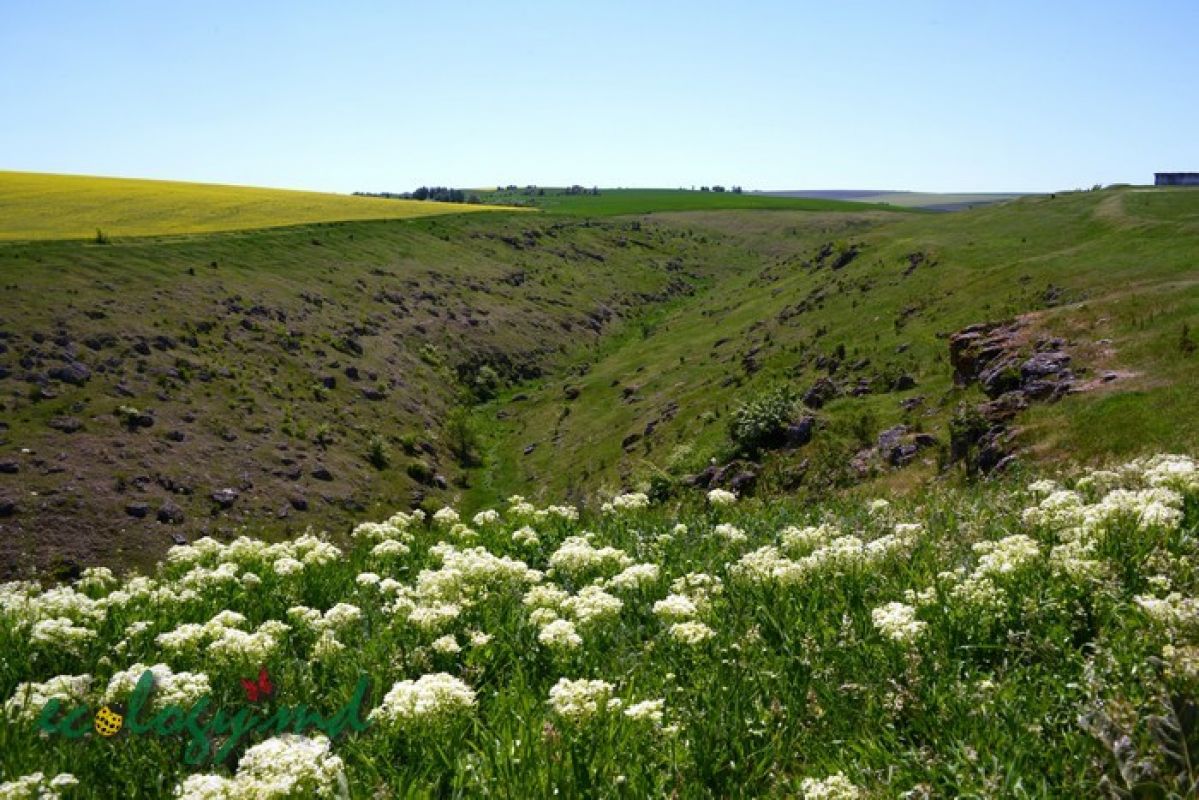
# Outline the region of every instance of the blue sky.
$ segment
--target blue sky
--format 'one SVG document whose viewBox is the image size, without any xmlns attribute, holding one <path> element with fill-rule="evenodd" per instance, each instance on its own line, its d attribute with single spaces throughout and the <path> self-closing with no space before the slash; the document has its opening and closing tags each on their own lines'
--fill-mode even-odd
<svg viewBox="0 0 1199 800">
<path fill-rule="evenodd" d="M 850 0 L 815 2 L 384 2 L 56 2 L 52 0 L 0 0 L 0 169 L 150 177 L 331 190 L 404 190 L 431 183 L 468 187 L 516 183 L 675 187 L 721 182 L 753 188 L 902 188 L 933 191 L 1052 190 L 1115 182 L 1147 183 L 1158 170 L 1199 170 L 1199 105 L 1194 102 L 1199 70 L 1199 3 L 1194 0 L 945 2 Z"/>
</svg>

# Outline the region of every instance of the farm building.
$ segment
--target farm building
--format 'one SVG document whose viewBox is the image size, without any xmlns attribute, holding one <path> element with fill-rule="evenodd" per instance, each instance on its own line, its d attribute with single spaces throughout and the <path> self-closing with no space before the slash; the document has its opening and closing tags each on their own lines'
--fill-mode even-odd
<svg viewBox="0 0 1199 800">
<path fill-rule="evenodd" d="M 1155 185 L 1162 186 L 1199 186 L 1199 173 L 1193 172 L 1173 172 L 1171 173 L 1155 173 Z"/>
</svg>

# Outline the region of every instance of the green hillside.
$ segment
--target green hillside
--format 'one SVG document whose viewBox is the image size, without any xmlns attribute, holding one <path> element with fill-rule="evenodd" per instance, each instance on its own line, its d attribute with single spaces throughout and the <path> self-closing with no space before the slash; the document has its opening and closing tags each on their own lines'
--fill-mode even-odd
<svg viewBox="0 0 1199 800">
<path fill-rule="evenodd" d="M 0 555 L 9 575 L 38 567 L 70 574 L 87 563 L 146 564 L 176 539 L 233 534 L 244 527 L 282 538 L 313 526 L 335 532 L 392 508 L 457 501 L 472 509 L 512 494 L 593 502 L 598 493 L 636 487 L 679 496 L 712 461 L 747 494 L 823 497 L 831 490 L 863 483 L 903 490 L 935 476 L 987 471 L 1001 455 L 1005 466 L 1069 459 L 1084 461 L 1199 445 L 1195 361 L 1199 192 L 1117 189 L 1034 198 L 953 215 L 914 214 L 819 201 L 782 201 L 790 206 L 618 214 L 620 191 L 569 199 L 575 209 L 305 225 L 161 239 L 0 244 L 0 279 L 11 301 L 0 315 Z M 955 386 L 948 336 L 972 324 L 1021 319 L 1011 339 L 1016 366 L 1040 346 L 1070 359 L 1070 391 L 1033 399 L 981 428 L 976 409 L 987 400 L 977 383 Z M 774 396 L 773 412 L 807 428 L 784 447 L 772 431 L 750 446 L 729 436 L 740 405 Z M 667 208 L 681 193 L 711 203 L 769 200 L 728 194 L 647 192 Z M 831 394 L 817 409 L 801 399 L 819 383 Z M 609 203 L 605 213 L 579 210 L 592 201 Z"/>
<path fill-rule="evenodd" d="M 596 484 L 612 488 L 696 472 L 712 459 L 731 459 L 727 420 L 739 405 L 780 384 L 801 393 L 825 376 L 842 386 L 838 396 L 813 413 L 818 429 L 811 445 L 767 460 L 766 478 L 777 488 L 848 483 L 851 458 L 895 424 L 927 432 L 939 440 L 910 469 L 876 476 L 892 482 L 932 476 L 945 461 L 951 419 L 961 404 L 985 400 L 978 388 L 955 388 L 946 335 L 975 323 L 1021 318 L 1026 340 L 1063 337 L 1073 357 L 1079 391 L 1053 403 L 1032 403 L 1011 428 L 1034 457 L 1086 460 L 1156 448 L 1192 448 L 1199 444 L 1199 377 L 1193 343 L 1199 336 L 1199 192 L 1120 189 L 1032 198 L 993 208 L 951 215 L 859 218 L 741 212 L 660 216 L 660 224 L 684 225 L 748 255 L 741 270 L 731 263 L 718 284 L 691 302 L 656 316 L 635 334 L 580 359 L 571 375 L 519 392 L 529 399 L 504 405 L 504 419 L 493 423 L 492 465 L 480 483 L 497 496 L 533 485 L 546 497 L 567 493 L 580 498 Z M 820 261 L 821 249 L 856 254 L 842 268 Z M 870 383 L 868 394 L 849 394 L 862 378 Z M 913 388 L 893 390 L 901 376 L 912 378 Z"/>
</svg>

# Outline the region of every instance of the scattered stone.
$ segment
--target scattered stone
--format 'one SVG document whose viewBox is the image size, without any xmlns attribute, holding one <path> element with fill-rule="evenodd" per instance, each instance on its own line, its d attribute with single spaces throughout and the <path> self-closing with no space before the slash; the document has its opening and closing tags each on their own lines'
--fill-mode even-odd
<svg viewBox="0 0 1199 800">
<path fill-rule="evenodd" d="M 837 385 L 828 377 L 818 379 L 803 395 L 802 400 L 804 404 L 813 409 L 818 409 L 837 396 L 838 392 Z"/>
<path fill-rule="evenodd" d="M 213 501 L 216 502 L 221 509 L 227 509 L 231 507 L 239 497 L 239 492 L 231 488 L 223 488 L 213 492 L 210 496 Z"/>
<path fill-rule="evenodd" d="M 82 427 L 82 423 L 78 418 L 72 417 L 54 417 L 48 423 L 49 427 L 64 433 L 73 433 L 79 431 Z"/>
<path fill-rule="evenodd" d="M 574 400 L 578 398 L 581 392 L 581 388 L 571 385 L 564 388 L 564 395 L 567 400 Z"/>
<path fill-rule="evenodd" d="M 0 517 L 10 517 L 17 513 L 18 508 L 16 503 L 13 499 L 6 497 L 0 497 Z"/>
<path fill-rule="evenodd" d="M 384 399 L 388 396 L 386 392 L 376 387 L 365 387 L 360 390 L 363 396 L 366 400 L 379 401 Z"/>
<path fill-rule="evenodd" d="M 533 453 L 537 449 L 537 444 L 533 443 L 526 446 L 523 450 L 523 454 L 527 456 Z"/>
<path fill-rule="evenodd" d="M 797 422 L 789 424 L 786 429 L 784 435 L 784 441 L 786 446 L 791 448 L 798 447 L 808 444 L 811 440 L 815 424 L 815 417 L 809 415 L 802 418 Z"/>
<path fill-rule="evenodd" d="M 184 432 L 177 430 L 171 430 L 165 434 L 165 438 L 173 442 L 183 442 L 186 438 Z"/>
<path fill-rule="evenodd" d="M 0 474 L 17 474 L 20 470 L 20 466 L 18 462 L 14 460 L 5 460 L 0 462 Z"/>
<path fill-rule="evenodd" d="M 897 378 L 893 385 L 892 390 L 896 392 L 906 391 L 915 388 L 917 385 L 915 378 L 909 374 L 903 374 Z"/>
<path fill-rule="evenodd" d="M 132 503 L 125 506 L 125 513 L 129 516 L 140 519 L 146 517 L 149 512 L 149 504 L 139 502 L 137 503 Z"/>
<path fill-rule="evenodd" d="M 438 488 L 444 490 L 448 488 L 448 482 L 444 475 L 439 474 L 435 474 L 432 479 L 433 484 Z"/>
<path fill-rule="evenodd" d="M 318 465 L 312 470 L 311 475 L 315 478 L 324 481 L 332 481 L 334 478 L 330 470 L 325 465 Z"/>
<path fill-rule="evenodd" d="M 642 439 L 642 434 L 638 433 L 632 433 L 623 438 L 621 442 L 621 446 L 625 451 L 629 451 L 634 447 L 636 443 Z"/>
<path fill-rule="evenodd" d="M 51 369 L 48 374 L 50 378 L 74 385 L 81 386 L 87 383 L 91 376 L 91 370 L 85 365 L 79 362 L 72 361 L 67 363 L 62 366 Z"/>
<path fill-rule="evenodd" d="M 172 501 L 167 499 L 159 508 L 157 512 L 157 519 L 160 523 L 171 524 L 179 524 L 183 523 L 185 516 L 181 508 Z"/>
<path fill-rule="evenodd" d="M 299 511 L 308 511 L 309 505 L 307 500 L 302 494 L 294 493 L 288 496 L 288 501 L 292 508 Z"/>
</svg>

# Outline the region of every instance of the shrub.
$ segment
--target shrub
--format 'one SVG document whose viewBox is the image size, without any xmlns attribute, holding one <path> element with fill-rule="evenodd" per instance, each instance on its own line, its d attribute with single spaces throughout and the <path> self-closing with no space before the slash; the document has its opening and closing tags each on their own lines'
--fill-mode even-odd
<svg viewBox="0 0 1199 800">
<path fill-rule="evenodd" d="M 476 426 L 468 411 L 464 408 L 459 407 L 454 409 L 448 414 L 444 428 L 447 444 L 453 454 L 461 466 L 465 467 L 478 466 L 481 462 L 481 439 Z"/>
<path fill-rule="evenodd" d="M 379 434 L 375 434 L 371 438 L 368 446 L 367 459 L 370 464 L 380 471 L 390 466 L 391 462 L 390 449 L 385 438 Z"/>
<path fill-rule="evenodd" d="M 740 406 L 733 412 L 729 424 L 729 436 L 738 451 L 748 456 L 756 455 L 760 450 L 778 446 L 783 443 L 788 424 L 792 421 L 799 408 L 799 399 L 791 387 L 785 385 L 768 390 Z"/>
</svg>

